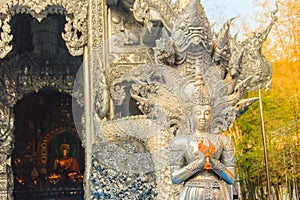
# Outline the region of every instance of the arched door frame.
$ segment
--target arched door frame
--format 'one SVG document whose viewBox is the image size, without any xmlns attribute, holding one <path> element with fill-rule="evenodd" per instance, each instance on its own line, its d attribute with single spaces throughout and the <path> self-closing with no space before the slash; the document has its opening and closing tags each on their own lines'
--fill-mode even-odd
<svg viewBox="0 0 300 200">
<path fill-rule="evenodd" d="M 14 125 L 15 117 L 13 113 L 14 107 L 18 99 L 22 99 L 27 94 L 35 92 L 34 90 L 23 93 L 18 92 L 17 87 L 16 89 L 16 98 L 7 104 L 9 102 L 0 102 L 0 181 L 1 185 L 0 190 L 0 199 L 12 199 L 13 185 L 14 185 L 13 180 L 14 179 L 12 170 L 11 161 L 12 154 L 14 147 L 14 129 L 15 129 Z M 62 92 L 69 93 L 70 95 L 70 91 L 60 91 Z M 72 131 L 76 131 L 75 127 Z M 13 82 L 13 80 L 10 81 Z"/>
</svg>

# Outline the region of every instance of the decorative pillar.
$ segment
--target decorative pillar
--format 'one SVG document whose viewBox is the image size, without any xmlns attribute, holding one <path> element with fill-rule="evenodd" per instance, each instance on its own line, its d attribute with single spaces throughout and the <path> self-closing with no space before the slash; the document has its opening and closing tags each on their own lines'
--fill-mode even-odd
<svg viewBox="0 0 300 200">
<path fill-rule="evenodd" d="M 11 111 L 10 108 L 4 105 L 0 102 L 0 200 L 4 199 L 2 200 L 12 199 L 13 185 L 13 175 L 11 165 L 11 158 L 13 147 L 13 138 L 14 138 L 12 133 L 13 125 L 13 116 Z"/>
</svg>

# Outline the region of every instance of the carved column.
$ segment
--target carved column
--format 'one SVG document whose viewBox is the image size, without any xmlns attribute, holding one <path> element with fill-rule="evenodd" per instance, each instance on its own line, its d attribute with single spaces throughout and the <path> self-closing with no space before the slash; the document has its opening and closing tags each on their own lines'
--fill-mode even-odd
<svg viewBox="0 0 300 200">
<path fill-rule="evenodd" d="M 84 110 L 85 112 L 83 117 L 85 124 L 84 143 L 86 152 L 85 173 L 85 199 L 89 199 L 92 197 L 93 189 L 93 184 L 91 181 L 93 164 L 94 166 L 96 164 L 92 162 L 93 153 L 94 133 L 94 122 L 95 118 L 102 118 L 107 115 L 108 107 L 108 99 L 106 83 L 104 74 L 105 62 L 105 49 L 106 25 L 105 25 L 107 9 L 105 0 L 88 0 L 88 45 L 85 50 L 83 75 L 84 85 Z"/>
<path fill-rule="evenodd" d="M 13 116 L 11 111 L 10 108 L 4 105 L 0 102 L 0 198 L 1 200 L 12 199 L 13 185 L 13 177 L 11 165 L 11 156 L 13 148 Z"/>
<path fill-rule="evenodd" d="M 13 185 L 13 176 L 11 168 L 12 167 L 5 162 L 1 164 L 0 165 L 0 199 L 3 200 L 12 199 Z M 6 161 L 10 162 L 10 159 Z"/>
</svg>

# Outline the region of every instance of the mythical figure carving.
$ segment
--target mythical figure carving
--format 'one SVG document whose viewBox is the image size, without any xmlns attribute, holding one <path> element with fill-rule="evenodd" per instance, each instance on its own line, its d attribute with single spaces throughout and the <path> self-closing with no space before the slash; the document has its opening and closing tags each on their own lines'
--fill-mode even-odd
<svg viewBox="0 0 300 200">
<path fill-rule="evenodd" d="M 213 94 L 216 96 L 212 96 L 212 90 L 205 83 L 200 73 L 197 73 L 195 77 L 194 88 L 190 97 L 193 102 L 194 106 L 191 110 L 190 118 L 192 134 L 188 133 L 175 137 L 174 141 L 170 144 L 170 153 L 171 176 L 173 184 L 178 184 L 184 182 L 184 188 L 180 195 L 179 199 L 221 199 L 232 199 L 231 191 L 228 186 L 234 184 L 235 178 L 234 168 L 235 164 L 234 155 L 234 149 L 229 138 L 214 132 L 217 130 L 211 130 L 214 124 L 210 122 L 217 123 L 215 120 L 221 113 L 217 113 L 213 110 L 220 106 L 227 110 L 232 112 L 233 109 L 228 110 L 228 104 L 224 101 L 217 98 L 223 98 L 223 95 Z M 225 104 L 226 106 L 222 106 L 219 104 Z"/>
<path fill-rule="evenodd" d="M 262 32 L 257 32 L 247 39 L 240 44 L 237 43 L 235 38 L 232 42 L 235 45 L 234 49 L 238 48 L 239 52 L 243 52 L 240 62 L 240 66 L 234 73 L 233 71 L 233 76 L 237 76 L 237 73 L 239 73 L 239 81 L 243 80 L 250 76 L 254 76 L 253 77 L 250 82 L 250 86 L 252 90 L 258 90 L 259 88 L 263 88 L 268 89 L 271 85 L 272 67 L 270 63 L 266 59 L 262 53 L 261 49 L 263 44 L 272 28 L 277 18 L 275 15 L 278 9 L 277 9 L 271 13 L 272 20 L 267 28 Z M 238 52 L 232 51 L 236 54 Z"/>
<path fill-rule="evenodd" d="M 115 105 L 119 106 L 122 105 L 123 102 L 126 97 L 125 89 L 123 88 L 126 87 L 121 85 L 115 84 L 110 90 L 111 96 L 115 103 Z"/>
<path fill-rule="evenodd" d="M 173 183 L 184 183 L 184 188 L 180 195 L 180 199 L 233 199 L 233 194 L 229 188 L 234 186 L 235 179 L 234 170 L 235 163 L 234 158 L 234 150 L 230 140 L 219 133 L 231 127 L 236 118 L 245 112 L 251 104 L 259 98 L 252 98 L 244 99 L 247 92 L 268 86 L 270 81 L 272 71 L 270 63 L 265 59 L 261 52 L 261 47 L 276 19 L 272 12 L 272 20 L 268 28 L 262 33 L 258 33 L 241 43 L 237 42 L 236 37 L 231 37 L 229 30 L 231 21 L 226 22 L 218 34 L 214 34 L 199 0 L 191 0 L 186 7 L 175 21 L 170 34 L 164 29 L 161 37 L 158 41 L 154 53 L 155 57 L 154 61 L 149 60 L 145 66 L 145 76 L 132 78 L 137 83 L 133 89 L 132 97 L 137 100 L 144 114 L 151 117 L 158 111 L 152 108 L 159 106 L 166 114 L 166 122 L 164 128 L 171 129 L 176 138 L 171 143 L 171 136 L 165 142 L 170 144 L 171 175 Z M 148 90 L 147 96 L 142 92 L 144 88 L 153 88 L 153 84 L 156 90 Z M 161 197 L 165 194 L 157 194 Z M 168 182 L 165 187 L 169 186 Z"/>
<path fill-rule="evenodd" d="M 20 68 L 22 68 L 22 72 L 17 76 L 17 84 L 20 92 L 24 92 L 25 93 L 33 90 L 33 85 L 32 75 L 31 77 L 29 70 L 30 72 L 30 65 L 28 63 L 24 63 L 26 64 Z"/>
</svg>

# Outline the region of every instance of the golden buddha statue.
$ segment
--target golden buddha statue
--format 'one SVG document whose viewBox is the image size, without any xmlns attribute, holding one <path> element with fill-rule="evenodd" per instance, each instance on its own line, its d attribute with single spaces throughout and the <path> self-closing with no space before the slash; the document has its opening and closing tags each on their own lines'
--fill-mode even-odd
<svg viewBox="0 0 300 200">
<path fill-rule="evenodd" d="M 55 184 L 59 181 L 57 180 L 62 180 L 63 182 L 67 179 L 73 182 L 77 182 L 77 179 L 82 179 L 83 177 L 80 171 L 77 159 L 69 154 L 70 149 L 70 145 L 66 143 L 64 143 L 60 145 L 60 147 L 61 157 L 54 160 L 54 168 L 53 166 L 54 173 L 53 173 L 49 176 L 50 182 L 54 183 Z"/>
</svg>

